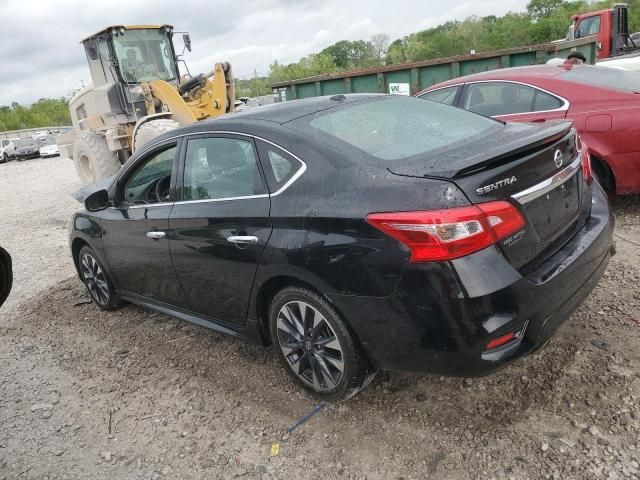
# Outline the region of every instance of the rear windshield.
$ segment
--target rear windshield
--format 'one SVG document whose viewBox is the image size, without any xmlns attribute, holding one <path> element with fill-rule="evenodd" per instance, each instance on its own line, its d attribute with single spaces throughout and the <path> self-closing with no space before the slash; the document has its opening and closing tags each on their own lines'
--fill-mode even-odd
<svg viewBox="0 0 640 480">
<path fill-rule="evenodd" d="M 323 133 L 357 148 L 381 160 L 393 161 L 427 153 L 446 147 L 477 140 L 488 132 L 502 126 L 500 122 L 456 108 L 411 97 L 388 96 L 325 111 L 303 118 L 297 125 L 313 134 Z"/>
<path fill-rule="evenodd" d="M 575 67 L 561 74 L 561 79 L 569 81 L 604 88 L 617 90 L 635 93 L 636 92 L 640 93 L 640 73 L 616 68 L 603 67 L 597 66 L 581 66 L 577 68 Z"/>
</svg>

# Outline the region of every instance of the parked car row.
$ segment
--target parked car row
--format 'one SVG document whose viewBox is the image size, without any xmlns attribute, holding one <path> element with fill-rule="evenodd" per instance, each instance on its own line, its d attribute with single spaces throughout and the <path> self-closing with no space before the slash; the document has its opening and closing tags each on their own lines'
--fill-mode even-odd
<svg viewBox="0 0 640 480">
<path fill-rule="evenodd" d="M 613 253 L 612 220 L 605 191 L 592 178 L 589 149 L 563 113 L 580 105 L 534 81 L 511 81 L 508 86 L 527 88 L 503 94 L 503 89 L 473 91 L 476 84 L 461 83 L 436 90 L 442 103 L 407 97 L 379 95 L 340 95 L 312 98 L 261 107 L 171 131 L 137 150 L 115 177 L 83 190 L 85 208 L 71 218 L 70 247 L 78 274 L 98 308 L 114 310 L 126 300 L 218 331 L 273 346 L 286 371 L 309 392 L 330 400 L 348 399 L 366 386 L 380 369 L 418 371 L 457 376 L 485 375 L 544 345 L 597 284 Z M 442 104 L 461 105 L 495 115 L 502 99 L 519 106 L 506 114 L 522 113 L 525 103 L 539 112 L 556 113 L 559 121 L 508 123 Z M 604 121 L 578 109 L 591 131 L 604 128 Z"/>
<path fill-rule="evenodd" d="M 605 189 L 612 194 L 640 193 L 640 73 L 598 66 L 565 64 L 559 66 L 543 65 L 502 69 L 485 72 L 458 78 L 432 86 L 417 94 L 421 98 L 435 101 L 506 121 L 542 123 L 560 119 L 571 120 L 589 149 L 594 172 Z"/>
<path fill-rule="evenodd" d="M 54 135 L 40 135 L 36 138 L 4 139 L 0 141 L 0 161 L 5 163 L 13 159 L 20 161 L 32 158 L 44 158 L 48 157 L 59 156 L 59 149 L 55 141 Z"/>
</svg>

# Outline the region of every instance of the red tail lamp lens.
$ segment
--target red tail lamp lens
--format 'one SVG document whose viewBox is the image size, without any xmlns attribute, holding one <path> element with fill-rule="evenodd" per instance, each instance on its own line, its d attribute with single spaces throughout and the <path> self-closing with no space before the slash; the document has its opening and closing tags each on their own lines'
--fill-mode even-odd
<svg viewBox="0 0 640 480">
<path fill-rule="evenodd" d="M 383 213 L 375 213 L 367 215 L 366 222 L 406 245 L 411 249 L 411 262 L 439 261 L 455 259 L 483 249 L 515 233 L 524 227 L 525 223 L 517 208 L 505 201 L 495 201 L 471 206 L 438 210 Z"/>
</svg>

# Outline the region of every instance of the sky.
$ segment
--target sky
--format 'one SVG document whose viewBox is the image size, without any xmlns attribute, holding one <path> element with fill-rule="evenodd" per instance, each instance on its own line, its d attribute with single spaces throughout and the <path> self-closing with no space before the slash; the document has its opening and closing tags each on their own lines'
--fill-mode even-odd
<svg viewBox="0 0 640 480">
<path fill-rule="evenodd" d="M 15 101 L 26 105 L 40 98 L 65 96 L 72 90 L 90 83 L 90 75 L 80 40 L 111 24 L 172 24 L 176 31 L 189 31 L 192 42 L 192 51 L 184 56 L 192 74 L 210 71 L 216 62 L 229 61 L 237 78 L 268 74 L 269 66 L 275 60 L 282 64 L 296 62 L 302 57 L 319 51 L 339 40 L 368 40 L 374 34 L 387 32 L 393 40 L 407 34 L 432 27 L 449 20 L 461 20 L 471 15 L 501 15 L 510 11 L 523 11 L 528 0 L 450 0 L 446 1 L 392 0 L 178 0 L 0 0 L 0 105 L 8 105 Z"/>
</svg>

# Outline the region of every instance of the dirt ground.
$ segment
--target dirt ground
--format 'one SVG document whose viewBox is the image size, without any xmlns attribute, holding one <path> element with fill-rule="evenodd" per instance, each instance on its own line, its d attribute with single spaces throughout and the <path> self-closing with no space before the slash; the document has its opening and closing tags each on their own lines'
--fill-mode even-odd
<svg viewBox="0 0 640 480">
<path fill-rule="evenodd" d="M 85 291 L 73 273 L 66 240 L 68 216 L 79 205 L 68 195 L 79 187 L 71 162 L 61 158 L 0 165 L 0 243 L 15 256 L 16 288 L 0 315 L 0 479 L 233 479 L 321 478 L 326 479 L 594 479 L 639 478 L 640 474 L 640 247 L 628 241 L 640 243 L 640 197 L 632 197 L 616 201 L 618 255 L 613 259 L 601 283 L 544 350 L 486 378 L 453 379 L 411 374 L 383 373 L 363 392 L 349 402 L 325 408 L 283 439 L 283 433 L 318 405 L 290 381 L 271 352 L 186 323 L 129 306 L 109 314 L 88 303 Z M 281 445 L 278 455 L 270 456 L 273 443 Z"/>
</svg>

